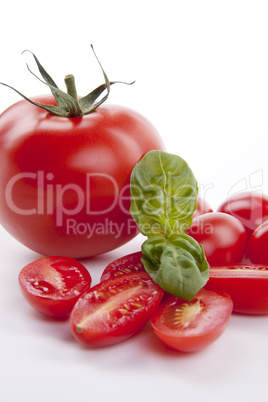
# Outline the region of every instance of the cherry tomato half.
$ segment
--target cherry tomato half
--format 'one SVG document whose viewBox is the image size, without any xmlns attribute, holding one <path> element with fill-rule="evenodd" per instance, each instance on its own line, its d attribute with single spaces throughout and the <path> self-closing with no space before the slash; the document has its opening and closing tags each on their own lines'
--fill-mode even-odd
<svg viewBox="0 0 268 402">
<path fill-rule="evenodd" d="M 268 264 L 268 221 L 265 221 L 264 223 L 257 227 L 250 237 L 247 248 L 247 255 L 249 259 L 250 259 L 252 263 L 261 264 Z"/>
<path fill-rule="evenodd" d="M 243 225 L 239 220 L 232 216 L 224 213 L 215 212 L 211 212 L 199 216 L 193 219 L 193 223 L 187 233 L 198 241 L 203 246 L 206 257 L 210 265 L 219 265 L 240 263 L 245 255 L 246 249 L 247 236 L 246 231 Z"/>
<path fill-rule="evenodd" d="M 138 272 L 145 272 L 144 266 L 143 265 L 141 261 L 142 253 L 143 252 L 136 252 L 131 254 L 130 254 L 120 258 L 114 261 L 107 265 L 102 274 L 101 277 L 100 281 L 102 282 L 114 277 L 125 274 L 133 273 Z"/>
<path fill-rule="evenodd" d="M 191 301 L 187 301 L 176 297 L 171 297 L 163 303 L 156 309 L 151 318 L 151 325 L 158 338 L 168 346 L 176 350 L 184 352 L 194 352 L 206 347 L 219 338 L 226 328 L 233 308 L 233 303 L 229 295 L 223 292 L 216 292 L 204 289 L 201 289 Z"/>
<path fill-rule="evenodd" d="M 232 196 L 221 204 L 218 209 L 219 212 L 223 212 L 231 215 L 235 217 L 241 221 L 245 227 L 248 234 L 248 238 L 255 229 L 266 220 L 268 220 L 268 196 L 258 193 L 249 191 L 238 194 Z"/>
<path fill-rule="evenodd" d="M 198 197 L 197 202 L 197 207 L 195 211 L 194 210 L 193 218 L 194 218 L 205 213 L 213 212 L 213 210 L 209 203 L 202 198 L 200 197 Z"/>
<path fill-rule="evenodd" d="M 234 312 L 245 314 L 268 314 L 268 266 L 253 264 L 250 265 L 238 264 L 237 265 L 210 267 L 210 277 L 208 283 L 206 284 L 206 288 L 214 290 L 226 291 L 232 298 L 234 305 Z"/>
<path fill-rule="evenodd" d="M 63 255 L 75 258 L 83 258 L 107 252 L 126 243 L 138 234 L 137 226 L 129 213 L 130 199 L 129 185 L 131 170 L 144 154 L 153 149 L 163 149 L 164 145 L 157 131 L 147 119 L 135 111 L 125 107 L 116 105 L 102 105 L 92 113 L 81 117 L 67 118 L 53 115 L 23 100 L 13 105 L 0 115 L 0 158 L 1 162 L 0 177 L 0 223 L 10 234 L 27 247 L 42 255 Z M 45 104 L 56 104 L 51 96 L 44 96 L 33 100 Z"/>
<path fill-rule="evenodd" d="M 72 258 L 66 257 L 53 256 L 39 259 L 25 266 L 19 273 L 19 284 L 23 295 L 28 303 L 38 312 L 55 318 L 67 318 L 76 302 L 83 293 L 90 288 L 91 282 L 91 277 L 87 269 L 79 262 Z"/>
<path fill-rule="evenodd" d="M 78 300 L 74 307 L 70 317 L 71 330 L 76 340 L 85 345 L 92 347 L 108 346 L 122 341 L 139 332 L 149 320 L 153 311 L 157 307 L 161 300 L 164 292 L 158 285 L 154 283 L 146 272 L 140 272 L 138 273 L 123 275 L 104 281 L 93 287 Z"/>
</svg>

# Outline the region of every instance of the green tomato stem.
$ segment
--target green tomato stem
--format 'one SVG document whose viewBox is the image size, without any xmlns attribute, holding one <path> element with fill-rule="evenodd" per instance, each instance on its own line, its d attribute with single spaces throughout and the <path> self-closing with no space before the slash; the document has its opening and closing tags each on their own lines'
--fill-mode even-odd
<svg viewBox="0 0 268 402">
<path fill-rule="evenodd" d="M 67 93 L 75 99 L 78 100 L 77 92 L 75 83 L 75 79 L 73 75 L 71 74 L 67 74 L 64 79 L 67 90 Z"/>
</svg>

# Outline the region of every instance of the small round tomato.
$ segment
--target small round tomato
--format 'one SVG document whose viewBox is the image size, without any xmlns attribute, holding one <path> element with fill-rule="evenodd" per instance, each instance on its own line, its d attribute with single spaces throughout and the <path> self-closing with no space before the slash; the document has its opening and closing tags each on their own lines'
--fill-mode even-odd
<svg viewBox="0 0 268 402">
<path fill-rule="evenodd" d="M 268 219 L 268 196 L 259 193 L 247 191 L 239 194 L 233 195 L 219 206 L 218 211 L 226 213 L 231 215 L 235 217 L 241 221 L 245 227 L 247 231 L 249 237 L 254 230 L 263 222 Z"/>
<path fill-rule="evenodd" d="M 213 290 L 218 290 L 227 292 L 233 300 L 234 306 L 233 311 L 238 313 L 247 314 L 268 314 L 268 266 L 253 264 L 250 265 L 239 264 L 235 265 L 210 267 L 210 275 L 208 283 L 206 284 L 206 288 Z"/>
<path fill-rule="evenodd" d="M 209 203 L 202 198 L 200 197 L 198 197 L 197 202 L 197 207 L 195 211 L 194 210 L 193 218 L 194 218 L 205 213 L 213 212 L 213 210 Z"/>
<path fill-rule="evenodd" d="M 114 277 L 125 274 L 133 273 L 138 272 L 145 272 L 144 266 L 143 265 L 141 261 L 142 253 L 143 252 L 136 252 L 131 254 L 130 254 L 120 258 L 114 261 L 107 265 L 102 274 L 101 277 L 100 281 L 102 282 Z"/>
<path fill-rule="evenodd" d="M 158 338 L 168 346 L 176 350 L 184 352 L 194 352 L 206 347 L 219 338 L 222 334 L 227 326 L 233 307 L 233 303 L 229 295 L 223 292 L 216 292 L 204 289 L 201 289 L 191 301 L 187 301 L 183 299 L 172 297 L 163 303 L 156 309 L 151 318 L 151 325 Z"/>
<path fill-rule="evenodd" d="M 156 284 L 152 280 L 146 272 L 140 272 L 138 273 L 123 275 L 107 280 L 96 285 L 83 295 L 76 303 L 70 316 L 71 330 L 76 340 L 85 345 L 92 347 L 98 347 L 111 345 L 122 341 L 139 332 L 149 320 L 153 311 L 161 301 L 164 291 Z"/>
<path fill-rule="evenodd" d="M 237 219 L 230 215 L 217 212 L 211 212 L 199 216 L 193 219 L 193 223 L 187 233 L 198 241 L 203 246 L 206 257 L 210 265 L 227 264 L 237 263 L 241 262 L 245 254 L 247 238 L 246 231 L 242 223 Z"/>
<path fill-rule="evenodd" d="M 72 258 L 56 256 L 40 258 L 39 259 L 26 265 L 19 273 L 19 284 L 23 295 L 28 303 L 38 312 L 54 318 L 67 318 L 70 314 L 73 307 L 78 299 L 84 292 L 90 288 L 91 282 L 91 277 L 87 269 L 79 262 Z"/>
<path fill-rule="evenodd" d="M 247 248 L 247 255 L 249 259 L 250 259 L 252 263 L 261 264 L 268 264 L 268 221 L 265 221 L 264 223 L 257 227 L 250 237 Z"/>
</svg>

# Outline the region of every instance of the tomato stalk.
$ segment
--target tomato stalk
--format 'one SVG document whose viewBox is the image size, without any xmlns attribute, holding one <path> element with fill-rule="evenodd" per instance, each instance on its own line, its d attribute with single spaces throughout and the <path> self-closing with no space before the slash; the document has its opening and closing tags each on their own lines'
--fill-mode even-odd
<svg viewBox="0 0 268 402">
<path fill-rule="evenodd" d="M 60 90 L 52 78 L 46 71 L 33 53 L 29 51 L 33 56 L 43 80 L 42 80 L 33 73 L 27 65 L 28 71 L 49 87 L 56 101 L 57 106 L 51 105 L 47 105 L 36 102 L 27 97 L 11 86 L 1 82 L 0 83 L 1 84 L 10 88 L 16 92 L 26 100 L 34 105 L 44 109 L 50 113 L 58 116 L 67 117 L 80 117 L 93 112 L 108 98 L 110 91 L 110 86 L 116 83 L 121 83 L 129 85 L 133 84 L 134 82 L 129 83 L 118 81 L 114 81 L 110 82 L 101 64 L 96 55 L 92 45 L 90 45 L 102 71 L 105 81 L 105 83 L 99 86 L 87 95 L 81 98 L 78 98 L 75 84 L 74 76 L 71 74 L 65 76 L 65 82 L 67 89 L 67 93 Z M 107 89 L 107 93 L 97 102 L 98 97 Z"/>
</svg>

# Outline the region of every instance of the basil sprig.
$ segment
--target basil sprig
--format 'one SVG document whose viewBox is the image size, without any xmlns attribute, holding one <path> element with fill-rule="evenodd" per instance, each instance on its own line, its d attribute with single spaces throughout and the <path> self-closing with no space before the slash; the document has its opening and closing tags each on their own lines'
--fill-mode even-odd
<svg viewBox="0 0 268 402">
<path fill-rule="evenodd" d="M 185 233 L 191 225 L 192 217 L 197 205 L 198 186 L 195 178 L 187 163 L 179 156 L 161 151 L 155 150 L 147 153 L 135 166 L 131 174 L 131 202 L 130 211 L 133 218 L 138 225 L 140 232 L 149 238 L 142 244 L 142 261 L 146 270 L 155 282 L 159 284 L 162 288 L 173 295 L 190 301 L 206 283 L 209 276 L 209 265 L 206 259 L 203 248 L 197 241 Z"/>
</svg>

